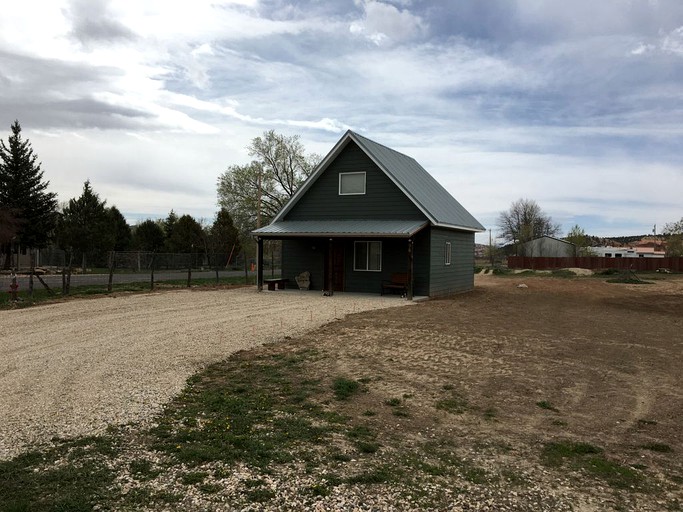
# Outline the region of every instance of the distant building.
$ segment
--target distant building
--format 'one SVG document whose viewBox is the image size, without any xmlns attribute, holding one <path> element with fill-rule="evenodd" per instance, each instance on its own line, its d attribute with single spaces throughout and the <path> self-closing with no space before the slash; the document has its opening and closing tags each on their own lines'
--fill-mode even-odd
<svg viewBox="0 0 683 512">
<path fill-rule="evenodd" d="M 525 243 L 518 246 L 517 252 L 519 256 L 534 257 L 571 257 L 575 256 L 575 245 L 567 241 L 549 236 L 543 236 Z"/>
<path fill-rule="evenodd" d="M 612 258 L 665 258 L 665 252 L 651 247 L 626 247 L 604 246 L 602 247 L 594 247 L 590 250 L 597 256 Z"/>
</svg>

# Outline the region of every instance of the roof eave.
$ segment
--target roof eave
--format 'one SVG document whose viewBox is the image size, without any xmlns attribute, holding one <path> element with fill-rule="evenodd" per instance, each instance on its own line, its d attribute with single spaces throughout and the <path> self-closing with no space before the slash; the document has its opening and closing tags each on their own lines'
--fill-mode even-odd
<svg viewBox="0 0 683 512">
<path fill-rule="evenodd" d="M 451 229 L 455 229 L 463 231 L 473 232 L 475 233 L 484 232 L 487 230 L 483 226 L 481 227 L 464 226 L 445 223 L 438 223 L 433 223 L 434 227 L 439 227 Z"/>
</svg>

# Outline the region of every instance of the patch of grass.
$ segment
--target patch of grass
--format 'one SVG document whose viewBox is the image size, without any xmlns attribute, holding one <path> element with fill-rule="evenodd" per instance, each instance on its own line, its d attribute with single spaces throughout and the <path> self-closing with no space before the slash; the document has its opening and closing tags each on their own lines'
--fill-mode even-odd
<svg viewBox="0 0 683 512">
<path fill-rule="evenodd" d="M 187 485 L 191 485 L 195 484 L 202 483 L 209 474 L 206 472 L 190 472 L 182 475 L 181 480 L 183 484 Z"/>
<path fill-rule="evenodd" d="M 401 405 L 402 401 L 400 398 L 393 398 L 386 400 L 384 403 L 389 406 L 392 407 L 396 407 Z"/>
<path fill-rule="evenodd" d="M 570 459 L 589 454 L 603 454 L 603 449 L 587 443 L 559 442 L 552 442 L 545 445 L 542 454 L 542 460 L 546 465 L 560 467 L 566 459 Z"/>
<path fill-rule="evenodd" d="M 455 386 L 451 384 L 444 384 L 442 387 L 443 390 L 451 390 L 455 389 Z"/>
<path fill-rule="evenodd" d="M 551 404 L 551 402 L 544 400 L 536 402 L 537 406 L 542 409 L 549 410 L 554 412 L 559 413 L 559 410 Z"/>
<path fill-rule="evenodd" d="M 661 453 L 669 453 L 674 452 L 670 445 L 661 443 L 647 443 L 639 446 L 640 448 Z"/>
<path fill-rule="evenodd" d="M 74 441 L 59 441 L 55 447 L 43 450 L 24 453 L 10 460 L 0 462 L 0 510 L 7 511 L 60 510 L 79 511 L 91 510 L 95 504 L 107 499 L 113 499 L 117 492 L 114 472 L 106 463 L 115 448 L 115 439 L 108 437 L 87 437 Z"/>
<path fill-rule="evenodd" d="M 468 402 L 465 398 L 461 396 L 454 392 L 451 397 L 443 399 L 437 401 L 435 405 L 436 409 L 445 411 L 454 414 L 461 414 L 465 412 L 468 408 Z"/>
<path fill-rule="evenodd" d="M 332 385 L 335 395 L 338 400 L 345 400 L 354 394 L 359 390 L 360 386 L 359 382 L 354 380 L 350 380 L 345 378 L 340 377 L 335 379 Z"/>
<path fill-rule="evenodd" d="M 275 497 L 275 492 L 270 489 L 262 487 L 257 487 L 244 490 L 244 497 L 250 502 L 263 503 L 267 502 L 271 500 Z"/>
<path fill-rule="evenodd" d="M 142 459 L 130 461 L 129 468 L 130 473 L 140 480 L 149 480 L 154 478 L 160 474 L 161 470 L 154 467 L 150 461 Z"/>
<path fill-rule="evenodd" d="M 567 422 L 562 420 L 555 419 L 551 421 L 551 423 L 552 425 L 559 426 L 563 427 L 568 425 L 568 423 Z"/>
<path fill-rule="evenodd" d="M 628 284 L 638 284 L 636 285 L 656 284 L 650 281 L 645 281 L 638 278 L 632 277 L 620 277 L 618 278 L 612 278 L 606 280 L 607 283 Z"/>
<path fill-rule="evenodd" d="M 342 419 L 338 414 L 333 417 L 319 405 L 309 399 L 313 395 L 323 393 L 318 381 L 303 378 L 302 364 L 317 357 L 315 352 L 308 350 L 286 355 L 280 354 L 243 358 L 237 356 L 208 368 L 197 378 L 191 381 L 186 389 L 167 407 L 158 424 L 150 433 L 155 439 L 151 448 L 161 451 L 190 466 L 215 461 L 231 463 L 240 461 L 255 466 L 264 467 L 271 463 L 282 463 L 292 460 L 297 452 L 306 452 L 306 445 L 322 445 L 331 433 L 337 430 Z M 199 424 L 195 418 L 203 419 Z"/>
<path fill-rule="evenodd" d="M 377 452 L 381 446 L 379 443 L 372 441 L 365 441 L 359 440 L 355 444 L 359 452 L 367 454 L 372 454 Z"/>
<path fill-rule="evenodd" d="M 551 271 L 551 276 L 553 277 L 564 278 L 571 278 L 576 277 L 576 273 L 570 270 L 566 269 L 556 269 Z"/>
<path fill-rule="evenodd" d="M 365 472 L 360 473 L 349 477 L 346 480 L 347 483 L 352 484 L 368 485 L 385 483 L 392 481 L 395 477 L 395 473 L 387 466 L 380 466 Z"/>
<path fill-rule="evenodd" d="M 604 481 L 612 487 L 620 489 L 639 489 L 643 487 L 644 481 L 643 475 L 634 469 L 617 463 L 606 458 L 602 448 L 586 443 L 559 442 L 545 444 L 542 454 L 542 461 L 545 465 L 553 467 L 560 467 L 568 462 L 573 469 L 580 470 Z"/>
<path fill-rule="evenodd" d="M 371 417 L 376 415 L 377 414 L 375 411 L 371 410 L 368 409 L 368 410 L 363 411 L 362 415 L 365 416 Z"/>
<path fill-rule="evenodd" d="M 467 481 L 479 485 L 486 484 L 491 482 L 491 477 L 485 469 L 473 466 L 466 466 L 460 470 L 462 475 Z"/>
</svg>

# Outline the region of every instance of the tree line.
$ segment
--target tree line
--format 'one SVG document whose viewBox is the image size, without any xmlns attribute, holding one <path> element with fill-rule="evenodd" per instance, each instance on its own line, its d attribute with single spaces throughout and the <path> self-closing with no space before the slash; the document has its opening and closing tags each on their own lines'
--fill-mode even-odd
<svg viewBox="0 0 683 512">
<path fill-rule="evenodd" d="M 109 251 L 125 251 L 136 250 L 158 252 L 213 254 L 230 253 L 237 256 L 241 249 L 241 238 L 228 210 L 222 207 L 211 224 L 205 224 L 188 215 L 179 216 L 172 210 L 164 220 L 148 219 L 130 227 L 116 205 L 109 206 L 94 190 L 89 180 L 84 183 L 81 195 L 69 200 L 59 207 L 55 193 L 49 191 L 49 181 L 45 180 L 41 166 L 29 140 L 22 138 L 20 122 L 16 121 L 11 125 L 11 133 L 6 142 L 0 138 L 0 262 L 3 269 L 10 269 L 14 254 L 19 248 L 31 250 L 41 249 L 51 245 L 65 250 L 68 260 L 85 267 L 90 262 L 105 266 Z"/>
</svg>

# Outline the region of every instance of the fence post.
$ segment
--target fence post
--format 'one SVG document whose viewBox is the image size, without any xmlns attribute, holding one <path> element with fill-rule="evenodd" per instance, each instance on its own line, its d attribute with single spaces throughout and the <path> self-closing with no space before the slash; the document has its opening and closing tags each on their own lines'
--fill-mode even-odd
<svg viewBox="0 0 683 512">
<path fill-rule="evenodd" d="M 151 269 L 151 279 L 150 288 L 153 292 L 154 288 L 154 272 L 155 254 L 153 251 L 150 265 Z"/>
<path fill-rule="evenodd" d="M 30 257 L 30 265 L 29 288 L 29 296 L 31 300 L 33 300 L 34 292 L 34 281 L 33 277 L 35 270 L 35 254 L 34 249 L 31 249 L 29 259 Z"/>
<path fill-rule="evenodd" d="M 191 262 L 189 266 L 188 264 L 188 272 L 187 283 L 187 287 L 189 288 L 191 287 L 191 283 L 192 267 Z"/>
<path fill-rule="evenodd" d="M 109 256 L 109 270 L 108 287 L 107 289 L 109 293 L 111 293 L 113 288 L 113 275 L 115 263 L 115 251 L 110 251 Z"/>
</svg>

